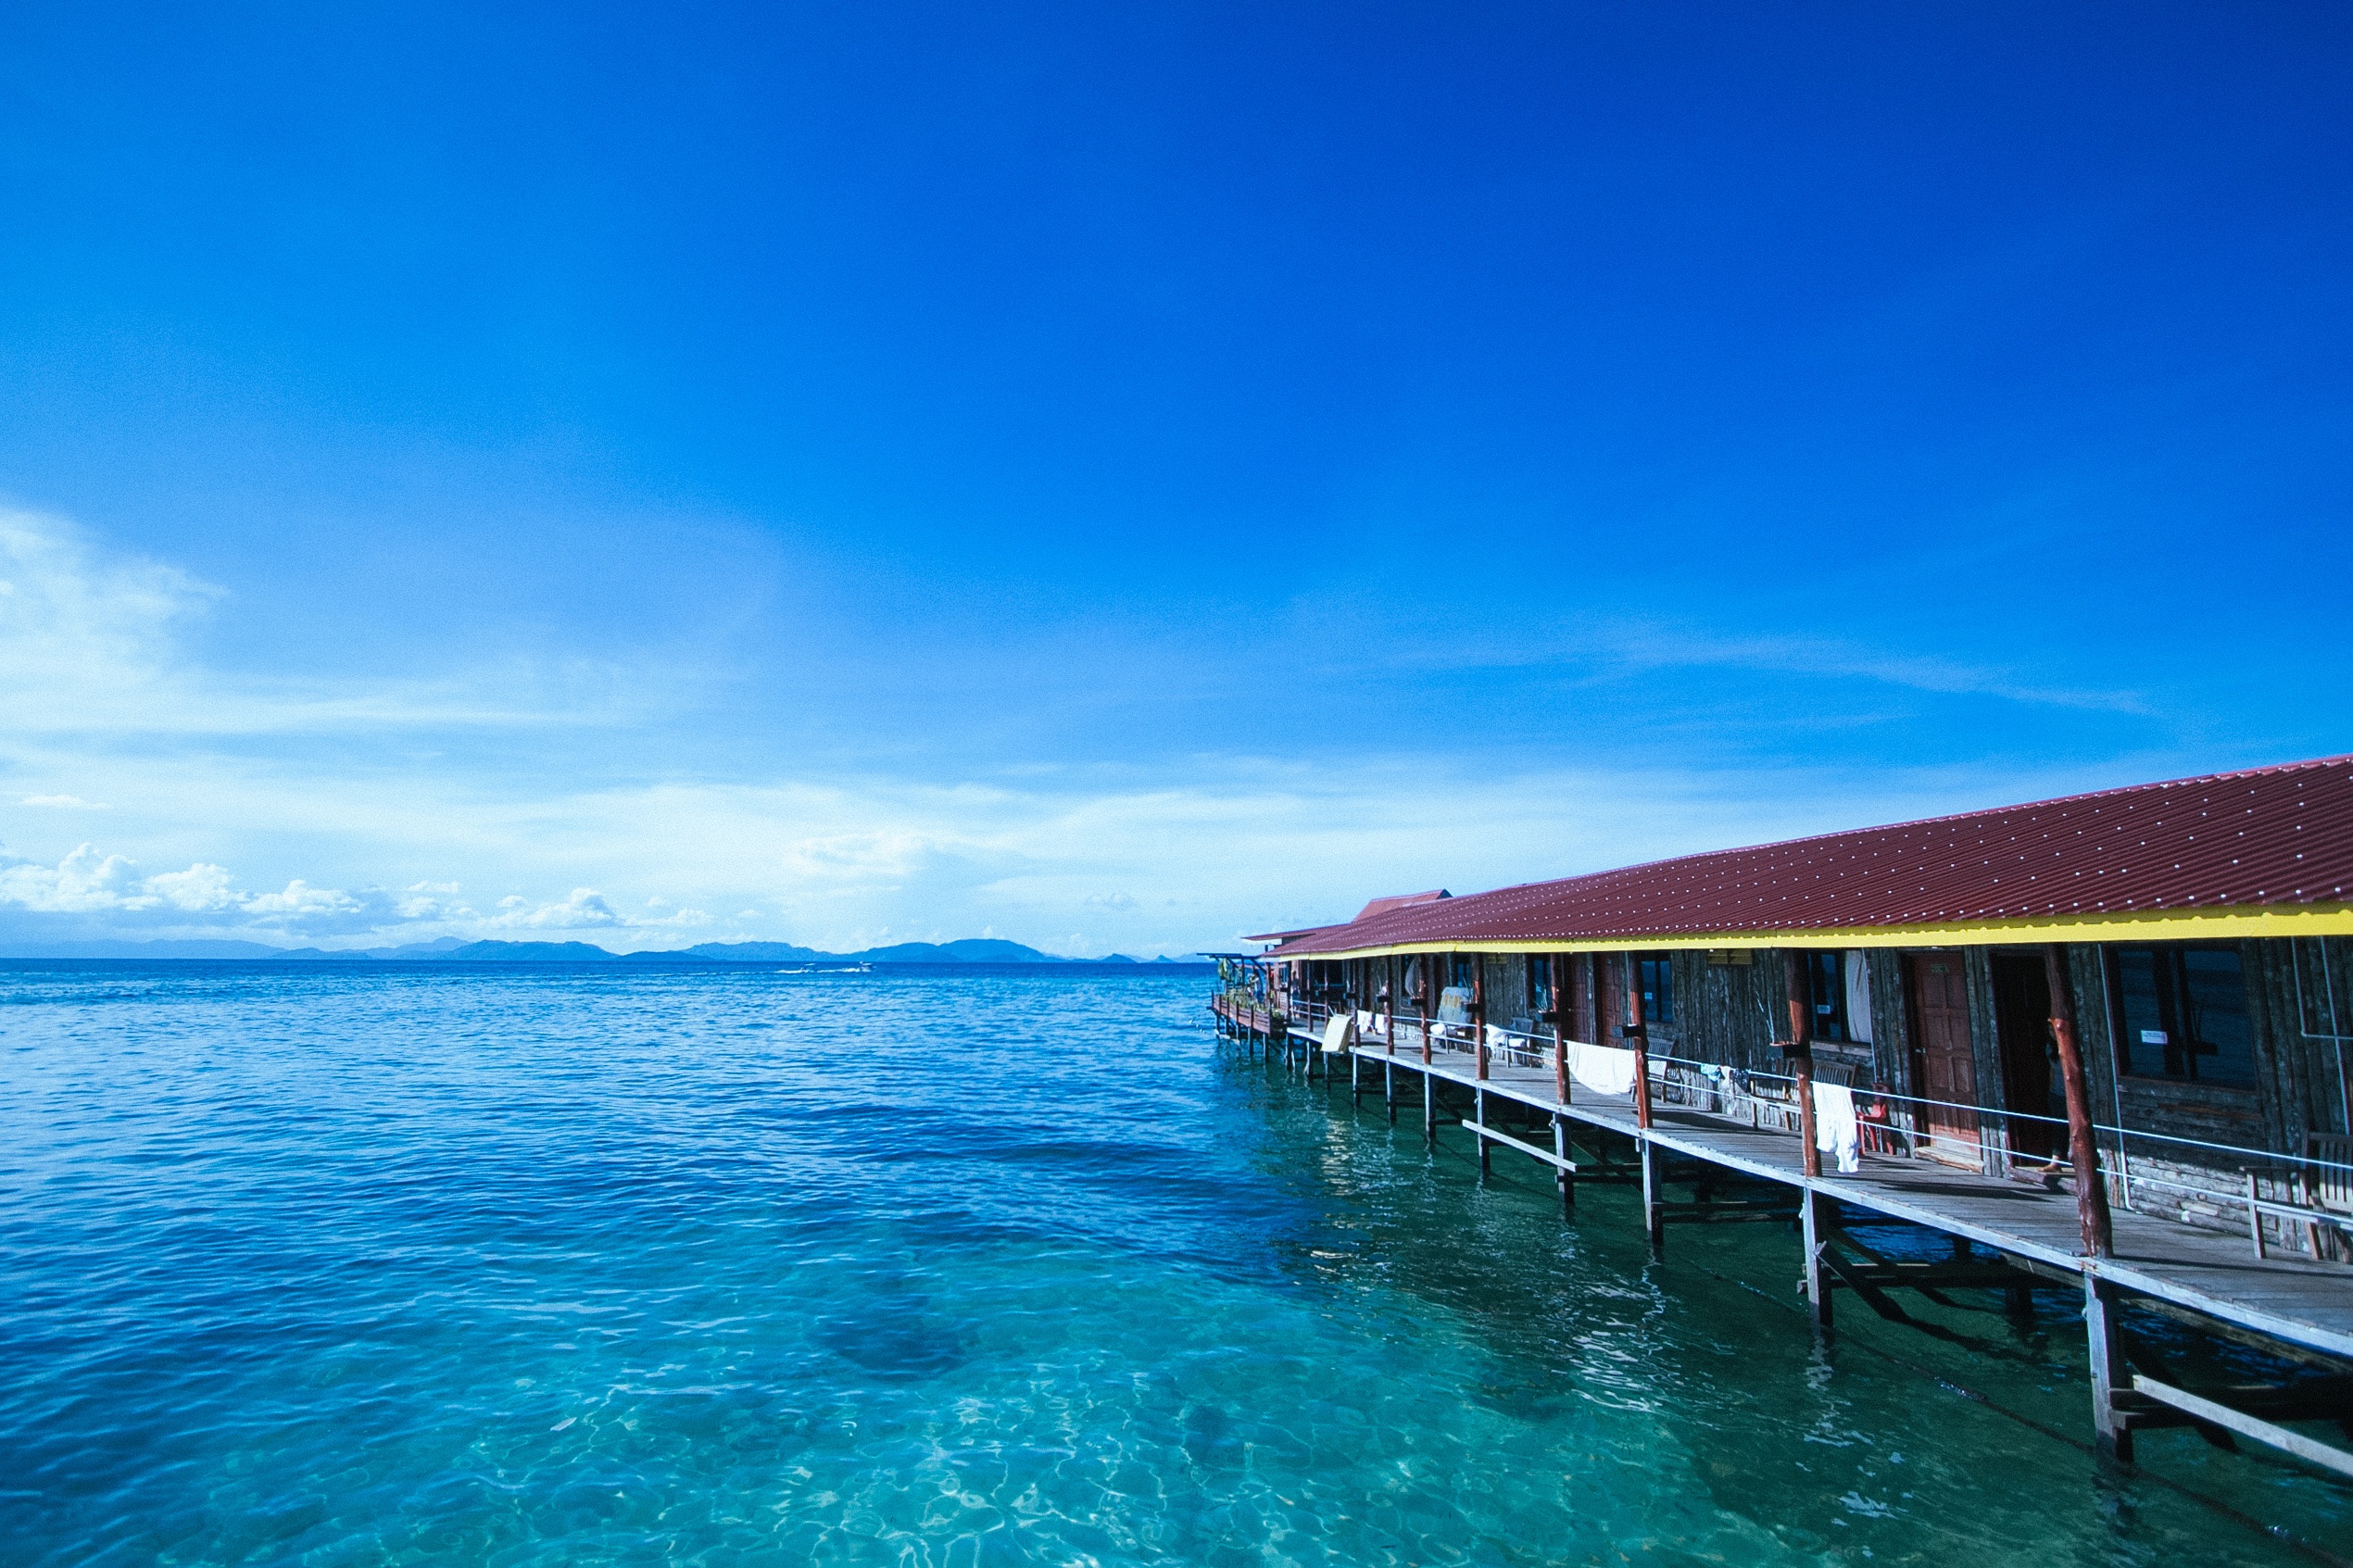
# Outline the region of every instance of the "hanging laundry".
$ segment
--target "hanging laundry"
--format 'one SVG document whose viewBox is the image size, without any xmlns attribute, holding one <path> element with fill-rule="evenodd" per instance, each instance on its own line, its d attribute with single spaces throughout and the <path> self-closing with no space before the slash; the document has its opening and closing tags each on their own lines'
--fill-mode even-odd
<svg viewBox="0 0 2353 1568">
<path fill-rule="evenodd" d="M 1837 1171 L 1843 1173 L 1856 1173 L 1859 1169 L 1858 1146 L 1859 1131 L 1856 1108 L 1851 1089 L 1844 1085 L 1831 1085 L 1817 1081 L 1812 1085 L 1815 1110 L 1816 1146 L 1819 1151 L 1835 1154 Z"/>
<path fill-rule="evenodd" d="M 1567 1066 L 1576 1084 L 1597 1095 L 1622 1096 L 1631 1093 L 1634 1080 L 1634 1053 L 1628 1049 L 1570 1042 L 1567 1047 Z"/>
</svg>

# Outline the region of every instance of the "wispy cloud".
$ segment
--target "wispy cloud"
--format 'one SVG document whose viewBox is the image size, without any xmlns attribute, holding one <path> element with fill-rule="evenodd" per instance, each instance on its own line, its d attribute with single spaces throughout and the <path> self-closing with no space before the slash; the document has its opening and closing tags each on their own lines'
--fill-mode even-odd
<svg viewBox="0 0 2353 1568">
<path fill-rule="evenodd" d="M 1074 953 L 1189 951 L 1252 930 L 1331 919 L 1375 895 L 1442 884 L 1463 890 L 2117 781 L 2062 771 L 1998 784 L 1966 769 L 1881 777 L 1862 794 L 1843 770 L 1734 779 L 1681 771 L 1547 769 L 1501 771 L 1366 759 L 1349 766 L 1207 761 L 1184 782 L 1142 788 L 1071 778 L 1022 787 L 927 786 L 883 778 L 745 784 L 670 783 L 510 801 L 480 798 L 456 784 L 354 781 L 325 800 L 317 783 L 219 761 L 175 764 L 212 840 L 285 854 L 271 825 L 289 820 L 361 864 L 444 868 L 387 888 L 312 872 L 256 891 L 210 859 L 151 875 L 128 855 L 82 845 L 53 864 L 15 857 L 0 862 L 0 910 L 79 935 L 241 935 L 367 945 L 434 935 L 527 936 L 570 932 L 623 948 L 753 936 L 849 949 L 920 932 L 954 936 L 988 929 Z M 565 866 L 594 867 L 595 881 L 536 896 L 528 887 Z M 483 901 L 461 890 L 504 881 L 516 889 Z"/>
<path fill-rule="evenodd" d="M 625 723 L 657 705 L 654 684 L 619 664 L 572 657 L 473 671 L 461 677 L 346 680 L 222 674 L 188 659 L 183 638 L 222 606 L 225 593 L 170 565 L 107 547 L 64 519 L 0 509 L 0 721 L 18 737 L 92 737 L 117 744 L 143 737 L 214 738 L 353 732 Z"/>
<path fill-rule="evenodd" d="M 1548 670 L 1569 685 L 1634 681 L 1659 671 L 1729 670 L 1858 682 L 1931 694 L 1982 696 L 2034 706 L 2140 715 L 2152 711 L 2145 694 L 2124 688 L 2097 687 L 2041 681 L 2018 667 L 1893 650 L 1861 639 L 1801 632 L 1729 637 L 1662 620 L 1579 617 L 1547 624 L 1521 618 L 1500 629 L 1466 618 L 1435 629 L 1401 626 L 1384 634 L 1385 658 L 1392 664 L 1422 670 Z M 1309 646 L 1351 621 L 1361 626 L 1356 611 L 1327 604 L 1307 612 L 1311 629 L 1302 640 Z"/>
<path fill-rule="evenodd" d="M 1935 657 L 1895 653 L 1855 641 L 1809 633 L 1730 638 L 1655 626 L 1620 628 L 1602 642 L 1604 656 L 1621 671 L 1675 667 L 1743 669 L 1792 674 L 1857 679 L 1928 693 L 1984 696 L 2024 704 L 2136 714 L 2151 711 L 2144 695 L 2131 691 L 2037 683 L 2012 669 Z"/>
<path fill-rule="evenodd" d="M 1077 765 L 1048 754 L 956 783 L 852 761 L 693 768 L 671 762 L 631 688 L 575 703 L 558 686 L 502 691 L 495 672 L 402 687 L 263 684 L 207 668 L 181 637 L 230 601 L 174 568 L 109 553 L 69 528 L 17 515 L 0 533 L 9 589 L 0 601 L 0 771 L 17 788 L 16 855 L 0 856 L 0 912 L 14 937 L 208 934 L 353 946 L 426 937 L 585 935 L 613 947 L 671 946 L 699 939 L 784 938 L 834 948 L 987 930 L 1070 952 L 1187 952 L 1247 931 L 1328 919 L 1376 895 L 1443 884 L 1462 891 L 1682 852 L 2152 776 L 2132 760 L 2102 770 L 1854 769 L 1819 761 L 1712 771 L 1633 758 L 1597 762 L 1413 743 L 1419 726 L 1275 760 L 1230 752 Z M 1830 638 L 1726 638 L 1624 622 L 1404 644 L 1398 659 L 1551 659 L 1560 680 L 1629 681 L 1663 666 L 1785 671 L 1944 691 L 2006 691 L 2030 701 L 2127 704 L 2128 696 L 2046 690 L 1965 664 L 1888 657 Z M 1244 705 L 1231 734 L 1274 751 L 1286 721 Z M 54 786 L 104 780 L 106 834 L 65 816 L 99 804 Z M 482 721 L 486 740 L 471 751 L 441 744 L 434 729 Z"/>
</svg>

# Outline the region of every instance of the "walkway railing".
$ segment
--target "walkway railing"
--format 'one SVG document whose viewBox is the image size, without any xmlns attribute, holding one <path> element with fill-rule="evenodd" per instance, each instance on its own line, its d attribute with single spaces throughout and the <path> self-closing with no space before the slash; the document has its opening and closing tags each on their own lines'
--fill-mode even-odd
<svg viewBox="0 0 2353 1568">
<path fill-rule="evenodd" d="M 2315 1192 L 2353 1188 L 2353 1160 L 2255 1148 L 2095 1123 L 2096 1166 L 2119 1206 L 2137 1211 L 2136 1188 L 2175 1192 L 2221 1214 L 2226 1208 L 2243 1212 L 2258 1257 L 2273 1245 L 2319 1257 L 2324 1232 L 2335 1232 L 2340 1255 L 2353 1255 L 2353 1213 L 2313 1202 Z M 1901 1094 L 1875 1084 L 1847 1085 L 1856 1099 L 1860 1149 L 1882 1157 L 1924 1159 L 1923 1148 L 1959 1143 L 1951 1132 L 1930 1133 L 1928 1111 L 1950 1111 L 2000 1130 L 2002 1155 L 2013 1164 L 2053 1178 L 2068 1173 L 2069 1126 L 2064 1117 Z M 1790 1074 L 1699 1060 L 1653 1049 L 1645 1054 L 1654 1099 L 1796 1135 L 1801 1119 L 1796 1079 Z M 1424 1029 L 1419 1017 L 1373 1013 L 1371 1029 L 1362 1028 L 1363 1010 L 1339 1009 L 1360 1019 L 1358 1050 L 1365 1055 L 1424 1056 Z M 1554 1068 L 1553 1036 L 1485 1025 L 1485 1062 L 1550 1072 Z M 1428 1048 L 1431 1058 L 1480 1058 L 1480 1026 L 1468 1022 L 1429 1021 Z M 1293 998 L 1284 1027 L 1311 1048 L 1319 1047 L 1335 1009 L 1322 1000 Z M 2015 1155 L 2017 1129 L 2030 1125 L 2052 1129 L 2046 1140 L 2057 1153 L 2042 1157 Z M 1994 1148 L 1981 1134 L 1972 1146 L 1981 1171 Z M 2278 1239 L 2266 1238 L 2264 1217 L 2271 1217 Z M 2231 1171 L 2214 1169 L 2218 1158 L 2236 1163 Z"/>
</svg>

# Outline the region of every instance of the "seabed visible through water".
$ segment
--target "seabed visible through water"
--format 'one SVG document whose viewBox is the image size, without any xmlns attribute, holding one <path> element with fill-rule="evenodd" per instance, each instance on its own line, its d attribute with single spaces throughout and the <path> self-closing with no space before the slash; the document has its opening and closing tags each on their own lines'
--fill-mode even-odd
<svg viewBox="0 0 2353 1568">
<path fill-rule="evenodd" d="M 1926 1332 L 1855 1314 L 1817 1345 L 1793 1298 L 1794 1242 L 1760 1224 L 1681 1232 L 1654 1262 L 1625 1192 L 1583 1194 L 1568 1224 L 1541 1168 L 1500 1153 L 1484 1186 L 1466 1134 L 1427 1148 L 1418 1128 L 1213 1043 L 1201 973 L 1126 966 L 797 976 L 748 969 L 19 965 L 0 967 L 0 1150 L 10 1200 L 0 1221 L 0 1533 L 15 1563 L 782 1562 L 981 1563 L 2282 1563 L 2353 1551 L 2353 1499 L 2282 1460 L 2213 1450 L 2189 1431 L 2145 1435 L 2138 1474 L 2108 1471 L 2086 1451 L 2082 1327 L 2057 1301 L 2021 1321 L 1996 1298 L 1919 1307 Z"/>
</svg>

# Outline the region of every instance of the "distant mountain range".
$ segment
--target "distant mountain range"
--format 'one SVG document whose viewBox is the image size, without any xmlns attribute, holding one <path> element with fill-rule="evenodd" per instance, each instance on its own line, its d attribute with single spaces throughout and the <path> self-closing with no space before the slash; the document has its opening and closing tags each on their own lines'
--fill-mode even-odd
<svg viewBox="0 0 2353 1568">
<path fill-rule="evenodd" d="M 340 960 L 352 960 L 484 962 L 610 962 L 636 963 L 756 962 L 994 963 L 1144 962 L 1116 952 L 1096 960 L 1070 960 L 1006 940 L 974 938 L 942 944 L 905 943 L 849 953 L 832 953 L 785 943 L 762 942 L 709 943 L 684 949 L 618 954 L 586 942 L 470 941 L 447 937 L 429 942 L 363 949 L 283 948 L 240 940 L 96 941 L 0 946 L 0 958 L 72 959 Z M 1157 963 L 1204 961 L 1189 957 L 1149 960 Z"/>
</svg>

